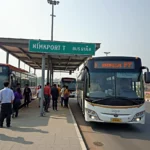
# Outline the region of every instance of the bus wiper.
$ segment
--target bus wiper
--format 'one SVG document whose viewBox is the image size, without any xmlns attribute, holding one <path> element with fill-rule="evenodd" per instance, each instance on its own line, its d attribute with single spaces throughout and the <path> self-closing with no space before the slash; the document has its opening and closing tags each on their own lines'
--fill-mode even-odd
<svg viewBox="0 0 150 150">
<path fill-rule="evenodd" d="M 99 101 L 112 99 L 115 97 L 106 97 L 104 98 L 97 98 L 99 99 L 95 98 L 91 98 L 91 102 L 98 102 Z"/>
<path fill-rule="evenodd" d="M 144 102 L 144 98 L 133 98 L 133 100 L 139 100 L 139 101 L 143 100 Z"/>
<path fill-rule="evenodd" d="M 127 100 L 132 102 L 136 104 L 139 104 L 139 101 L 138 102 L 136 102 L 137 100 L 139 100 L 139 98 L 133 98 L 132 99 L 127 97 L 116 97 L 116 99 L 122 99 L 122 100 Z M 136 100 L 136 101 L 135 101 Z"/>
</svg>

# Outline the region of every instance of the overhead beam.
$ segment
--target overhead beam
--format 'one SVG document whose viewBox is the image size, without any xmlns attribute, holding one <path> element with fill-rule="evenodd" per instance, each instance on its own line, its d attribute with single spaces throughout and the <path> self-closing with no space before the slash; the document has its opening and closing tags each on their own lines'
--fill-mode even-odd
<svg viewBox="0 0 150 150">
<path fill-rule="evenodd" d="M 67 70 L 69 62 L 70 62 L 71 58 L 70 56 L 66 65 L 66 69 L 64 70 Z"/>
<path fill-rule="evenodd" d="M 26 54 L 25 50 L 24 50 L 21 48 L 18 49 L 22 52 L 22 53 L 26 55 L 26 56 L 30 61 L 32 59 L 30 55 Z"/>
<path fill-rule="evenodd" d="M 9 50 L 5 48 L 1 45 L 0 44 L 0 48 L 6 52 L 7 53 L 8 51 L 11 55 L 20 60 L 20 58 L 14 54 L 9 51 Z M 28 65 L 25 61 L 21 60 L 21 61 L 27 65 Z"/>
<path fill-rule="evenodd" d="M 59 62 L 58 59 L 50 58 L 52 59 L 50 59 L 52 63 L 58 63 Z M 38 62 L 41 61 L 41 58 L 32 58 L 32 61 Z M 83 60 L 81 60 L 71 59 L 71 62 L 83 62 Z M 60 59 L 60 63 L 62 62 L 66 62 L 65 63 L 69 60 L 67 59 Z M 19 57 L 22 59 L 26 59 L 26 57 Z M 47 61 L 47 58 L 44 59 Z"/>
<path fill-rule="evenodd" d="M 24 54 L 25 54 L 28 59 L 32 61 L 32 57 L 28 54 L 27 54 L 25 50 L 19 47 L 19 50 Z M 42 67 L 40 65 L 35 62 L 33 63 L 37 65 L 40 67 Z"/>
<path fill-rule="evenodd" d="M 58 65 L 59 64 L 53 64 L 53 67 L 57 66 L 60 67 L 58 66 L 62 67 L 66 67 L 66 64 L 62 64 Z M 26 62 L 27 64 L 32 66 L 33 65 L 35 64 L 32 62 Z M 79 65 L 77 64 L 69 64 L 68 67 L 70 66 L 74 66 L 75 67 Z M 44 63 L 46 64 L 44 65 L 48 67 L 48 63 Z M 50 65 L 50 64 L 49 63 L 49 65 Z"/>
<path fill-rule="evenodd" d="M 53 68 L 58 70 L 63 68 L 65 71 L 66 69 L 66 67 L 53 67 Z M 77 67 L 71 67 L 66 70 L 75 69 Z"/>
<path fill-rule="evenodd" d="M 55 65 L 52 67 L 59 67 L 57 68 L 61 67 L 68 68 L 73 67 L 78 67 L 78 65 L 75 65 L 71 64 L 67 67 L 65 66 L 67 65 Z"/>
<path fill-rule="evenodd" d="M 65 68 L 53 68 L 53 71 L 56 72 L 57 71 L 58 72 L 62 71 L 60 72 L 68 72 L 69 74 L 69 71 L 75 71 L 75 69 L 73 68 L 68 69 L 70 70 L 65 70 Z M 36 69 L 42 69 L 39 67 L 33 67 Z M 47 70 L 47 68 L 44 69 Z"/>
<path fill-rule="evenodd" d="M 61 70 L 54 70 L 54 72 L 63 73 L 69 73 L 69 71 Z"/>
</svg>

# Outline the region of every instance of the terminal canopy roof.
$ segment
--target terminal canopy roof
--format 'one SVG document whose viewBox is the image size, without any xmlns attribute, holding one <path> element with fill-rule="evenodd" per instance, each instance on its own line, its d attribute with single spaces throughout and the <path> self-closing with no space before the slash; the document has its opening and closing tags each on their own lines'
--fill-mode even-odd
<svg viewBox="0 0 150 150">
<path fill-rule="evenodd" d="M 33 52 L 29 52 L 28 47 L 29 41 L 33 39 L 24 39 L 6 38 L 0 38 L 0 48 L 9 53 L 13 56 L 17 58 L 26 64 L 35 69 L 41 69 L 42 67 L 42 53 Z M 55 54 L 48 53 L 46 56 L 45 65 L 45 69 L 49 68 L 48 67 L 48 56 L 50 57 L 51 63 L 54 71 L 64 71 L 62 72 L 74 71 L 90 56 L 80 55 L 82 56 L 72 55 L 63 55 Z M 96 48 L 95 51 L 99 49 L 100 47 L 100 43 L 94 43 Z M 46 41 L 48 41 L 47 39 Z"/>
</svg>

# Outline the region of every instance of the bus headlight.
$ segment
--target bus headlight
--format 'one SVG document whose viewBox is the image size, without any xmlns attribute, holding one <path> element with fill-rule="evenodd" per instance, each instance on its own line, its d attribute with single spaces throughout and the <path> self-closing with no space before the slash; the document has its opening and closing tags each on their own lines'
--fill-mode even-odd
<svg viewBox="0 0 150 150">
<path fill-rule="evenodd" d="M 144 116 L 145 112 L 146 111 L 142 111 L 138 113 L 135 115 L 135 117 L 139 117 Z"/>
<path fill-rule="evenodd" d="M 145 111 L 142 111 L 136 114 L 135 115 L 133 119 L 131 120 L 133 121 L 137 121 L 138 122 L 142 119 L 145 114 Z"/>
<path fill-rule="evenodd" d="M 100 120 L 96 112 L 87 108 L 86 107 L 86 111 L 90 119 L 91 118 L 93 120 Z"/>
</svg>

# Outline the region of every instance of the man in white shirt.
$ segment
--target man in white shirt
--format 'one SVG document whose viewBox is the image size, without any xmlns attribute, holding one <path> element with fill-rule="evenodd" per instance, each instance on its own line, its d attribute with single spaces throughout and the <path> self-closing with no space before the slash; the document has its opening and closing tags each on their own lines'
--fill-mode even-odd
<svg viewBox="0 0 150 150">
<path fill-rule="evenodd" d="M 65 86 L 63 86 L 60 92 L 61 96 L 61 106 L 65 105 L 64 104 L 64 96 Z"/>
<path fill-rule="evenodd" d="M 42 91 L 41 86 L 40 84 L 38 91 L 37 92 L 37 96 L 39 100 L 39 108 L 40 106 L 41 97 Z"/>
<path fill-rule="evenodd" d="M 11 121 L 12 106 L 14 98 L 14 94 L 12 90 L 9 88 L 8 89 L 9 83 L 10 82 L 4 82 L 4 89 L 1 90 L 0 93 L 1 111 L 0 114 L 0 128 L 4 127 L 3 126 L 4 119 L 6 118 L 6 123 L 7 127 L 10 127 Z"/>
</svg>

